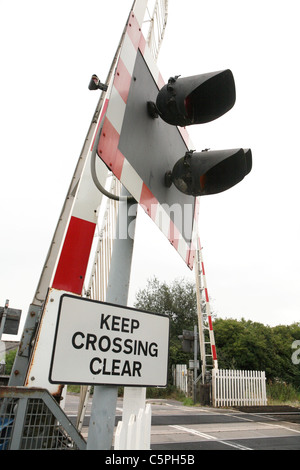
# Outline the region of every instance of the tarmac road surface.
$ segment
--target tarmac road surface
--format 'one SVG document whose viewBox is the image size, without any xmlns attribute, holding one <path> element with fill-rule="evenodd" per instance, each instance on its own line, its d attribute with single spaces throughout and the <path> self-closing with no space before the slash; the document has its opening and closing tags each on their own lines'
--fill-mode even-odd
<svg viewBox="0 0 300 470">
<path fill-rule="evenodd" d="M 160 399 L 150 399 L 146 402 L 151 403 L 152 413 L 151 440 L 151 450 L 160 451 L 166 450 L 175 451 L 189 450 L 193 451 L 202 450 L 300 450 L 300 409 L 288 407 L 270 407 L 230 409 L 225 409 L 206 407 L 187 407 L 176 401 Z M 65 412 L 75 425 L 77 415 L 79 396 L 75 394 L 68 394 L 66 399 Z M 82 431 L 83 437 L 87 440 L 92 398 L 90 399 L 87 408 Z M 116 413 L 116 423 L 121 419 L 123 403 L 122 399 L 118 399 Z"/>
</svg>

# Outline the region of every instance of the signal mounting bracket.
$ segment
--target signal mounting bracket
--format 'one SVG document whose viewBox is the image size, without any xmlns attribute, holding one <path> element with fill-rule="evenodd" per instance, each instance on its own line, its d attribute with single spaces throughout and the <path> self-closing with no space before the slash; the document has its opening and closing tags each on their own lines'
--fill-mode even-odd
<svg viewBox="0 0 300 470">
<path fill-rule="evenodd" d="M 152 101 L 148 101 L 147 104 L 147 108 L 149 116 L 153 119 L 155 119 L 159 117 L 159 113 L 156 104 Z"/>
</svg>

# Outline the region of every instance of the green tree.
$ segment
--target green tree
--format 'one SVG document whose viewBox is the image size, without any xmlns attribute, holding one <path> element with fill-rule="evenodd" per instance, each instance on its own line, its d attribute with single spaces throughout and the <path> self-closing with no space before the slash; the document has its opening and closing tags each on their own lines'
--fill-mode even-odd
<svg viewBox="0 0 300 470">
<path fill-rule="evenodd" d="M 300 368 L 299 364 L 294 364 L 292 360 L 292 347 L 293 341 L 300 339 L 300 324 L 295 324 L 287 326 L 281 325 L 274 327 L 266 326 L 262 324 L 242 319 L 241 321 L 230 319 L 217 319 L 214 323 L 214 329 L 218 359 L 219 368 L 231 368 L 245 370 L 264 370 L 269 381 L 280 380 L 290 384 L 300 389 Z"/>
<path fill-rule="evenodd" d="M 219 365 L 220 368 L 231 368 L 243 370 L 263 370 L 267 371 L 270 359 L 270 351 L 269 347 L 271 335 L 269 328 L 259 323 L 243 320 L 240 321 L 232 319 L 216 319 L 214 323 L 214 329 Z"/>
<path fill-rule="evenodd" d="M 272 328 L 272 340 L 274 364 L 274 369 L 273 378 L 279 378 L 285 382 L 291 383 L 300 390 L 300 364 L 294 364 L 292 360 L 292 345 L 295 340 L 300 340 L 300 324 L 294 324 L 289 326 L 281 325 Z"/>
<path fill-rule="evenodd" d="M 6 354 L 5 359 L 6 364 L 5 371 L 6 375 L 10 375 L 14 362 L 17 351 L 17 349 L 13 350 L 11 350 Z"/>
<path fill-rule="evenodd" d="M 184 279 L 176 280 L 170 285 L 165 282 L 161 282 L 155 277 L 148 281 L 146 288 L 138 291 L 136 298 L 135 307 L 153 312 L 167 315 L 170 319 L 170 336 L 173 337 L 177 335 L 181 335 L 183 329 L 192 329 L 197 322 L 197 308 L 195 284 Z"/>
<path fill-rule="evenodd" d="M 136 298 L 135 307 L 141 309 L 161 314 L 167 315 L 170 320 L 169 358 L 169 377 L 171 377 L 170 373 L 172 364 L 178 364 L 187 363 L 191 356 L 183 351 L 181 342 L 178 338 L 184 329 L 193 330 L 194 325 L 197 325 L 197 306 L 195 284 L 191 282 L 182 279 L 174 281 L 170 286 L 165 282 L 161 282 L 155 277 L 152 279 L 148 280 L 146 288 L 138 291 Z"/>
</svg>

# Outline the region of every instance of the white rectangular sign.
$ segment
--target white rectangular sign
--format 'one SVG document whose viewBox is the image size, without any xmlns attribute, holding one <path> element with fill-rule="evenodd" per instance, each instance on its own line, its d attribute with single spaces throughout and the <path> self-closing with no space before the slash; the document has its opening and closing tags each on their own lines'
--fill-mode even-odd
<svg viewBox="0 0 300 470">
<path fill-rule="evenodd" d="M 166 386 L 167 382 L 168 355 L 169 345 L 169 317 L 126 307 L 91 300 L 67 294 L 61 296 L 49 376 L 50 383 L 69 384 L 111 384 L 129 386 Z"/>
</svg>

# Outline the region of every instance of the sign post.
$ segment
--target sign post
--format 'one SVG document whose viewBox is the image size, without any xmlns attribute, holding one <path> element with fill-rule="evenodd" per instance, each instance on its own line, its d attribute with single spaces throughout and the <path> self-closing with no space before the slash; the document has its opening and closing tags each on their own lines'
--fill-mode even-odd
<svg viewBox="0 0 300 470">
<path fill-rule="evenodd" d="M 136 205 L 128 201 L 120 201 L 119 207 L 116 233 L 119 238 L 115 238 L 112 256 L 106 296 L 106 301 L 123 306 L 127 304 L 134 240 L 135 223 L 137 210 Z M 96 385 L 94 390 L 90 422 L 88 435 L 87 450 L 110 450 L 112 443 L 115 424 L 115 416 L 118 390 L 118 386 L 114 385 Z M 121 226 L 125 219 L 127 221 L 126 228 L 128 233 L 129 225 L 133 232 L 132 237 L 120 237 L 120 233 L 125 229 Z M 124 196 L 129 194 L 123 186 L 121 194 Z M 135 213 L 131 212 L 135 207 Z M 129 217 L 128 213 L 133 214 Z"/>
</svg>

